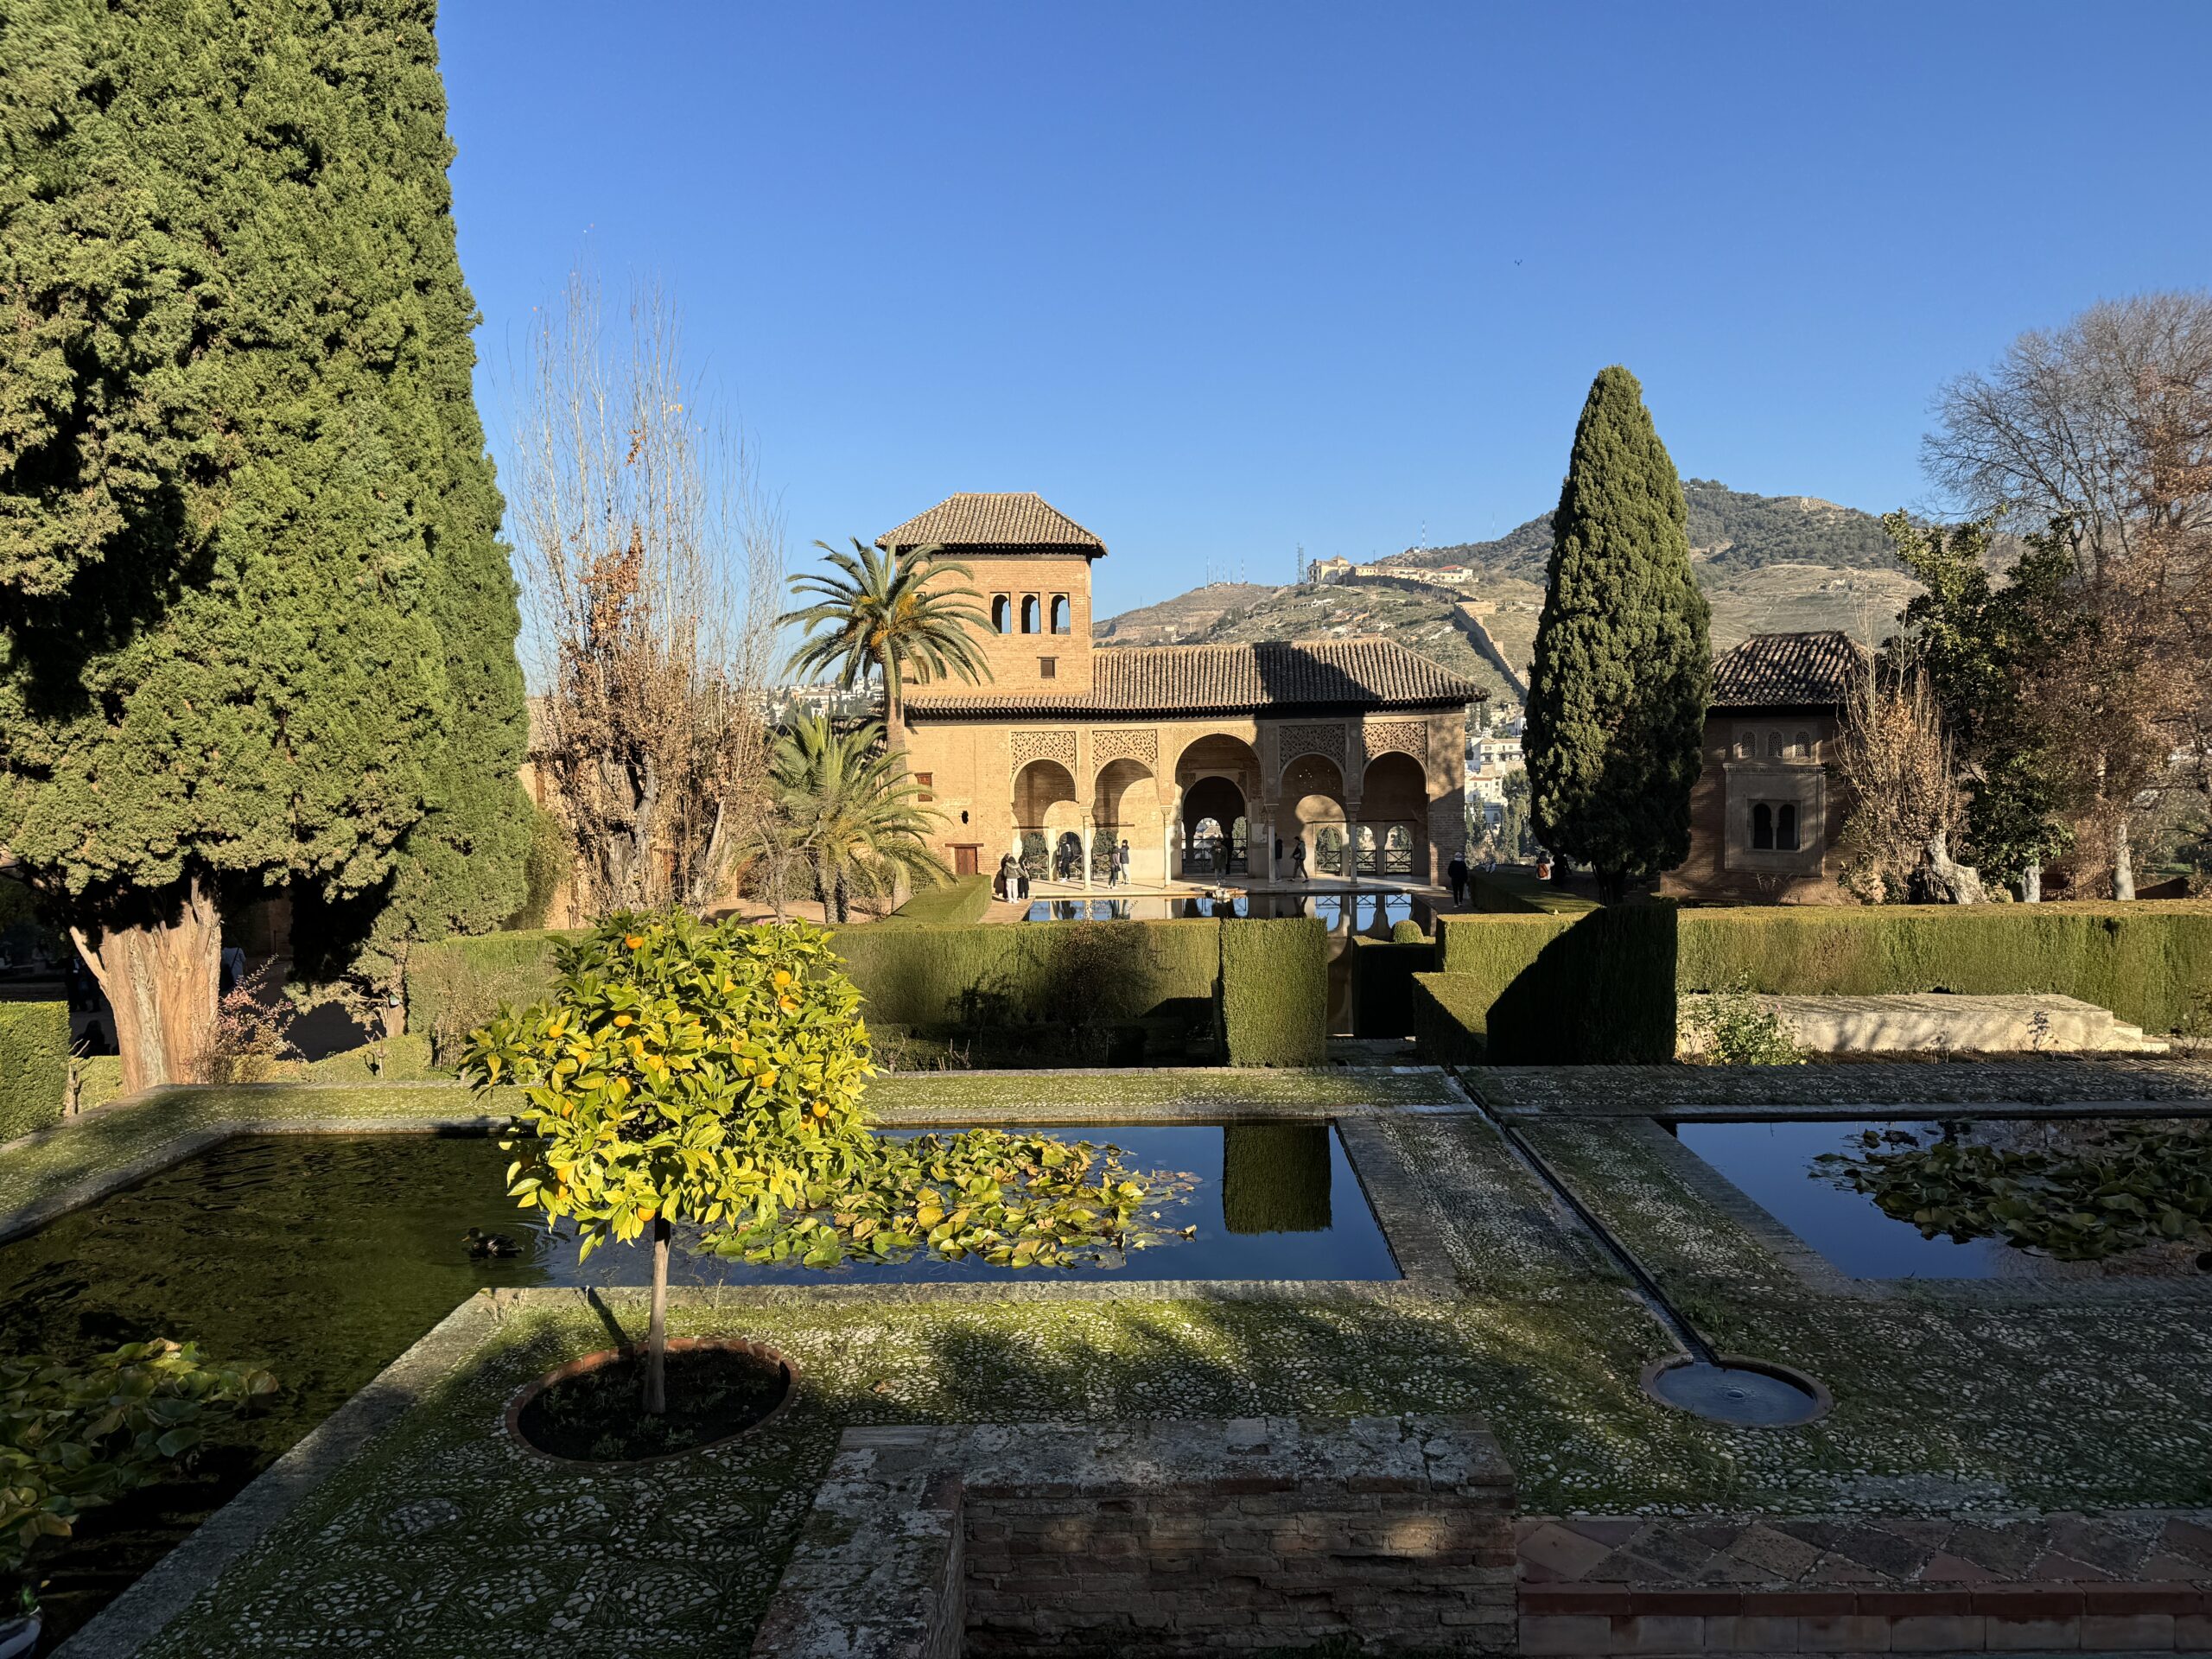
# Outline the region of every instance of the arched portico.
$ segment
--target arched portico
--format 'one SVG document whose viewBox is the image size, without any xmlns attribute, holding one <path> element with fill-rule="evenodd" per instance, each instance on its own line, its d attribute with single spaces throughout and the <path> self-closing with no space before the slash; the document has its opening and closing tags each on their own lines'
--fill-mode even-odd
<svg viewBox="0 0 2212 1659">
<path fill-rule="evenodd" d="M 1133 882 L 1155 882 L 1166 874 L 1162 829 L 1166 812 L 1154 772 L 1141 760 L 1125 758 L 1111 760 L 1099 770 L 1094 781 L 1091 814 L 1094 828 L 1093 874 L 1102 880 L 1109 874 L 1113 854 L 1126 841 L 1130 851 L 1128 876 Z"/>
<path fill-rule="evenodd" d="M 1341 874 L 1345 872 L 1342 851 L 1345 838 L 1348 813 L 1341 770 L 1332 759 L 1311 753 L 1292 758 L 1283 770 L 1281 789 L 1282 825 L 1287 847 L 1292 837 L 1304 843 L 1306 868 L 1310 874 Z"/>
<path fill-rule="evenodd" d="M 1168 862 L 1169 874 L 1197 875 L 1249 872 L 1255 861 L 1250 854 L 1254 839 L 1266 833 L 1254 810 L 1262 795 L 1262 773 L 1257 753 L 1244 738 L 1224 733 L 1211 733 L 1195 739 L 1182 749 L 1175 763 L 1176 797 Z M 1198 829 L 1211 820 L 1213 830 L 1202 839 Z M 1256 861 L 1264 870 L 1266 860 Z"/>
<path fill-rule="evenodd" d="M 1013 791 L 1014 846 L 1011 849 L 1033 877 L 1049 877 L 1053 868 L 1053 852 L 1062 835 L 1082 830 L 1082 815 L 1073 777 L 1066 766 L 1053 760 L 1038 759 L 1022 766 L 1014 776 Z"/>
<path fill-rule="evenodd" d="M 1377 755 L 1365 768 L 1361 795 L 1361 874 L 1419 881 L 1432 880 L 1428 844 L 1428 794 L 1425 772 L 1419 760 L 1401 751 Z"/>
</svg>

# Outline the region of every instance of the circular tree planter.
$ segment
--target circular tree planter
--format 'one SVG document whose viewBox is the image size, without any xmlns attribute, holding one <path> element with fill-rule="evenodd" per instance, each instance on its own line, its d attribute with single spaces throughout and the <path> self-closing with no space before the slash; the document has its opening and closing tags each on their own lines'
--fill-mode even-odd
<svg viewBox="0 0 2212 1659">
<path fill-rule="evenodd" d="M 1641 1381 L 1645 1394 L 1663 1404 L 1716 1421 L 1747 1427 L 1792 1427 L 1817 1421 L 1833 1408 L 1834 1397 L 1819 1380 L 1780 1363 L 1725 1353 L 1710 1363 L 1686 1355 L 1669 1356 L 1645 1366 Z"/>
<path fill-rule="evenodd" d="M 781 1351 L 745 1338 L 672 1338 L 666 1340 L 668 1414 L 663 1449 L 646 1449 L 641 1399 L 645 1350 L 642 1344 L 598 1351 L 556 1368 L 524 1385 L 509 1401 L 504 1417 L 508 1433 L 526 1452 L 550 1461 L 605 1468 L 651 1465 L 728 1443 L 771 1422 L 787 1408 L 798 1384 L 798 1367 Z"/>
</svg>

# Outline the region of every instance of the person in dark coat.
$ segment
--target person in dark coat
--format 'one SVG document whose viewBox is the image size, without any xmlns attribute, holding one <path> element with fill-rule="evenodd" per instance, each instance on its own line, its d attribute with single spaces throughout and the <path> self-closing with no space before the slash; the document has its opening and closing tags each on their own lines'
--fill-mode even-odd
<svg viewBox="0 0 2212 1659">
<path fill-rule="evenodd" d="M 1455 855 L 1447 866 L 1446 875 L 1454 906 L 1463 906 L 1466 899 L 1470 874 L 1463 855 Z"/>
</svg>

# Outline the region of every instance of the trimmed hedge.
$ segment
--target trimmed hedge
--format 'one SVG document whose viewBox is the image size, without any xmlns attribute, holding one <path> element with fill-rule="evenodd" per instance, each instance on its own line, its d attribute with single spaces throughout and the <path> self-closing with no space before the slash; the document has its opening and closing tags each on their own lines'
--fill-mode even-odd
<svg viewBox="0 0 2212 1659">
<path fill-rule="evenodd" d="M 1409 978 L 1410 1016 L 1416 1046 L 1423 1060 L 1433 1065 L 1479 1064 L 1488 1059 L 1487 1028 L 1491 1010 L 1496 1000 L 1495 988 L 1474 977 L 1436 973 L 1420 973 Z"/>
<path fill-rule="evenodd" d="M 1356 937 L 1352 939 L 1351 969 L 1352 1027 L 1355 1035 L 1363 1038 L 1398 1038 L 1412 1033 L 1413 976 L 1434 972 L 1438 966 L 1438 945 L 1433 940 L 1385 941 Z"/>
<path fill-rule="evenodd" d="M 72 1039 L 69 1010 L 65 1002 L 0 1001 L 0 1142 L 58 1123 L 61 1119 Z"/>
<path fill-rule="evenodd" d="M 1578 915 L 1599 908 L 1594 900 L 1538 880 L 1532 874 L 1521 871 L 1470 872 L 1470 906 L 1481 913 Z"/>
<path fill-rule="evenodd" d="M 2212 1033 L 2212 905 L 2196 901 L 2057 902 L 2032 905 L 1881 906 L 1845 909 L 1773 907 L 1685 911 L 1682 914 L 1677 979 L 1683 992 L 1707 991 L 1736 985 L 1766 994 L 1866 995 L 1947 991 L 1965 995 L 2043 992 L 2069 995 L 2105 1008 L 2152 1033 Z"/>
<path fill-rule="evenodd" d="M 579 934 L 558 930 L 517 930 L 416 946 L 408 957 L 404 982 L 408 1031 L 429 1039 L 435 1065 L 448 1068 L 458 1062 L 461 1045 L 468 1033 L 492 1019 L 503 1003 L 527 1004 L 543 996 L 555 981 L 554 945 Z"/>
<path fill-rule="evenodd" d="M 1243 1066 L 1309 1066 L 1326 1063 L 1328 974 L 1328 930 L 1318 918 L 1228 919 L 1209 925 L 1218 929 L 1220 971 L 1219 1015 L 1223 1049 L 1229 1065 Z"/>
<path fill-rule="evenodd" d="M 966 924 L 981 922 L 993 902 L 990 876 L 957 877 L 950 882 L 914 893 L 906 902 L 876 925 L 925 923 Z"/>
<path fill-rule="evenodd" d="M 1439 924 L 1439 974 L 1416 976 L 1415 1027 L 1426 1056 L 1443 1061 L 1480 1053 L 1497 1064 L 1605 1063 L 1672 1058 L 1677 996 L 1738 987 L 1769 995 L 1859 995 L 1943 991 L 1963 995 L 2058 993 L 2101 1007 L 2153 1033 L 2212 1033 L 2212 905 L 2179 900 L 1968 906 L 1758 907 L 1676 910 L 1668 904 L 1622 906 L 1575 918 L 1522 913 L 1443 918 Z"/>
<path fill-rule="evenodd" d="M 1209 1016 L 1220 963 L 1216 922 L 1193 920 L 1028 925 L 869 925 L 832 929 L 836 948 L 866 1000 L 864 1015 L 924 1033 L 1037 1025 L 1101 1025 L 1181 1015 L 1202 1024 Z"/>
<path fill-rule="evenodd" d="M 1325 1058 L 1326 930 L 1317 919 L 1009 924 L 880 923 L 832 928 L 836 949 L 866 1000 L 866 1018 L 932 1039 L 1037 1035 L 1035 1063 L 1051 1063 L 1052 1043 L 1082 1031 L 1097 1035 L 1087 1046 L 1117 1062 L 1141 1058 L 1147 1046 L 1211 1030 L 1211 1043 L 1235 1065 L 1319 1065 Z M 435 1065 L 451 1065 L 467 1033 L 493 1016 L 503 1002 L 528 1003 L 552 984 L 554 944 L 569 935 L 550 931 L 484 935 L 416 949 L 406 976 L 409 1030 L 429 1039 Z"/>
</svg>

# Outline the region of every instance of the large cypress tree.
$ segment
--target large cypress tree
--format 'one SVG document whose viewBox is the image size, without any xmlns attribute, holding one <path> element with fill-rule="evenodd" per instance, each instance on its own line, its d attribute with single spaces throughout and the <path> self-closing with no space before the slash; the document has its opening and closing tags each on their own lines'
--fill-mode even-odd
<svg viewBox="0 0 2212 1659">
<path fill-rule="evenodd" d="M 468 302 L 454 261 L 443 169 L 447 155 L 428 0 L 0 0 L 0 839 L 69 923 L 111 1000 L 130 1086 L 186 1076 L 213 1025 L 223 906 L 278 887 L 351 902 L 356 935 L 371 932 L 396 899 L 403 930 L 456 918 L 459 862 L 511 910 L 519 890 L 520 828 L 507 825 L 521 724 L 512 591 L 493 537 L 499 508 L 467 390 Z"/>
<path fill-rule="evenodd" d="M 1547 846 L 1596 867 L 1603 897 L 1618 899 L 1627 880 L 1679 865 L 1689 849 L 1689 792 L 1697 778 L 1710 683 L 1709 612 L 1690 565 L 1684 492 L 1630 372 L 1616 365 L 1597 375 L 1577 426 L 1569 467 L 1553 521 L 1554 543 L 1530 682 L 1525 744 L 1535 826 Z"/>
</svg>

